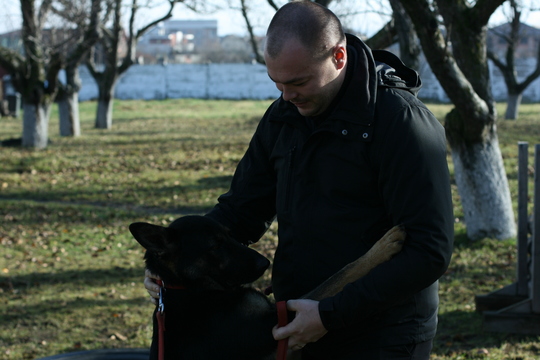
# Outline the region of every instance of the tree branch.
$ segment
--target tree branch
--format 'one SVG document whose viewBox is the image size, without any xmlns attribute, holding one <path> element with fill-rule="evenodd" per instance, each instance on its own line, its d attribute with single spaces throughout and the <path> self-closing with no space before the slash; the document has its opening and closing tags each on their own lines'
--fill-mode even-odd
<svg viewBox="0 0 540 360">
<path fill-rule="evenodd" d="M 37 18 L 37 29 L 42 30 L 44 26 L 47 19 L 48 14 L 51 9 L 52 5 L 52 0 L 43 0 L 41 4 Z"/>
<path fill-rule="evenodd" d="M 143 35 L 151 28 L 157 24 L 172 17 L 172 12 L 177 1 L 175 0 L 169 0 L 169 11 L 162 17 L 150 23 L 139 30 L 137 32 L 135 39 L 137 40 Z"/>
<path fill-rule="evenodd" d="M 535 69 L 522 83 L 518 84 L 518 90 L 520 90 L 520 92 L 524 91 L 529 85 L 539 77 L 540 77 L 540 44 L 538 44 L 537 54 L 536 63 L 536 67 Z"/>
<path fill-rule="evenodd" d="M 8 48 L 2 47 L 0 45 L 0 66 L 7 70 L 11 74 L 18 72 L 22 72 L 25 68 L 25 59 L 18 53 Z"/>
<path fill-rule="evenodd" d="M 92 47 L 90 50 L 89 54 L 86 61 L 86 65 L 91 75 L 95 80 L 99 77 L 99 73 L 96 66 L 94 58 L 95 48 L 96 47 Z"/>
<path fill-rule="evenodd" d="M 477 0 L 475 6 L 471 10 L 473 13 L 471 17 L 477 19 L 478 23 L 483 26 L 487 25 L 488 22 L 491 16 L 499 6 L 503 4 L 507 0 Z"/>
<path fill-rule="evenodd" d="M 500 72 L 504 72 L 506 68 L 506 64 L 503 63 L 497 55 L 495 55 L 495 53 L 488 49 L 487 52 L 487 57 L 502 71 Z"/>
<path fill-rule="evenodd" d="M 280 8 L 279 7 L 273 0 L 267 0 L 268 4 L 276 11 Z"/>
<path fill-rule="evenodd" d="M 396 42 L 397 32 L 394 19 L 393 18 L 388 22 L 375 34 L 364 42 L 372 49 L 383 49 L 388 47 Z"/>
<path fill-rule="evenodd" d="M 432 11 L 430 0 L 401 0 L 402 4 L 412 20 L 421 43 L 423 51 L 434 74 L 450 99 L 460 114 L 467 114 L 461 118 L 470 120 L 465 123 L 454 121 L 447 121 L 446 126 L 449 141 L 453 146 L 462 143 L 474 143 L 482 140 L 484 123 L 485 119 L 490 117 L 490 104 L 479 96 L 458 65 L 453 55 L 446 46 L 445 40 L 438 23 L 439 14 Z M 450 0 L 440 0 L 438 4 L 444 3 L 451 7 Z M 456 11 L 452 7 L 449 11 Z"/>
<path fill-rule="evenodd" d="M 123 73 L 133 64 L 134 60 L 136 44 L 139 38 L 146 33 L 146 32 L 157 24 L 163 21 L 172 17 L 172 12 L 177 1 L 175 0 L 168 0 L 169 6 L 170 6 L 168 12 L 163 16 L 151 22 L 137 31 L 135 35 L 134 26 L 135 18 L 138 8 L 137 4 L 137 0 L 133 0 L 132 5 L 130 18 L 129 23 L 129 33 L 127 54 L 118 68 L 118 73 L 121 74 Z"/>
<path fill-rule="evenodd" d="M 254 53 L 256 61 L 261 64 L 265 64 L 265 61 L 259 50 L 258 46 L 252 26 L 247 12 L 247 8 L 245 2 L 245 0 L 240 0 L 241 4 L 241 13 L 245 20 L 247 29 L 250 37 L 250 41 L 253 53 Z"/>
<path fill-rule="evenodd" d="M 101 10 L 101 0 L 91 0 L 90 21 L 87 27 L 81 40 L 77 43 L 75 48 L 72 50 L 67 58 L 66 62 L 68 66 L 77 66 L 86 55 L 92 46 L 99 40 L 100 36 L 100 19 L 99 21 Z"/>
</svg>

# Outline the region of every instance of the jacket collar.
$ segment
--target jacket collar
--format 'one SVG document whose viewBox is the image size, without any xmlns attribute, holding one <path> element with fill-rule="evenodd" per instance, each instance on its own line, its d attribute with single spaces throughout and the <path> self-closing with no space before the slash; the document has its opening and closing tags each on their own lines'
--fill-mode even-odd
<svg viewBox="0 0 540 360">
<path fill-rule="evenodd" d="M 347 34 L 348 67 L 352 67 L 350 80 L 343 83 L 348 88 L 344 91 L 340 91 L 340 96 L 323 125 L 323 129 L 336 132 L 349 139 L 353 140 L 370 141 L 373 134 L 373 126 L 375 119 L 375 109 L 378 86 L 390 88 L 400 88 L 408 90 L 416 94 L 421 85 L 420 79 L 417 73 L 404 65 L 398 57 L 388 51 L 380 50 L 373 51 L 357 37 Z M 303 123 L 303 116 L 299 114 L 295 106 L 289 102 L 284 101 L 281 95 L 269 112 L 269 120 L 286 122 L 296 127 Z"/>
</svg>

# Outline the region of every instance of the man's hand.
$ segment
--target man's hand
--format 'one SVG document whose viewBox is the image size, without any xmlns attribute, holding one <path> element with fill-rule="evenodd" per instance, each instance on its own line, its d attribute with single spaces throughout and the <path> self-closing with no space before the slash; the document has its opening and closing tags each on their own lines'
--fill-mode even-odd
<svg viewBox="0 0 540 360">
<path fill-rule="evenodd" d="M 150 296 L 150 301 L 156 306 L 159 298 L 159 294 L 160 288 L 155 281 L 160 280 L 159 276 L 156 275 L 152 273 L 147 269 L 146 268 L 145 273 L 144 286 L 148 292 Z"/>
<path fill-rule="evenodd" d="M 293 321 L 286 326 L 278 328 L 277 326 L 273 328 L 273 335 L 275 340 L 280 340 L 289 337 L 288 345 L 291 350 L 301 350 L 307 343 L 314 342 L 318 340 L 328 332 L 323 325 L 319 314 L 318 305 L 318 301 L 303 299 L 299 300 L 291 300 L 287 301 L 287 309 L 290 311 L 295 311 L 296 315 Z"/>
</svg>

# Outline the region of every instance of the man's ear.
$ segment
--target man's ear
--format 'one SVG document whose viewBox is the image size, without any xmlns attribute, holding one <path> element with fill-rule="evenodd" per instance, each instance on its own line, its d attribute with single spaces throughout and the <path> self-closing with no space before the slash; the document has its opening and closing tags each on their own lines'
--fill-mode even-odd
<svg viewBox="0 0 540 360">
<path fill-rule="evenodd" d="M 347 51 L 345 46 L 340 44 L 339 44 L 334 47 L 333 52 L 333 60 L 335 64 L 337 70 L 341 70 L 346 65 L 347 61 Z"/>
</svg>

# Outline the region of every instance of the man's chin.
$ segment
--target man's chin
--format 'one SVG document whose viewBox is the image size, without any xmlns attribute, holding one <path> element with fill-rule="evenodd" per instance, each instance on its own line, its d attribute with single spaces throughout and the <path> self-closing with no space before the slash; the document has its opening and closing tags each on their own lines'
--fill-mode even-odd
<svg viewBox="0 0 540 360">
<path fill-rule="evenodd" d="M 294 104 L 296 107 L 298 111 L 302 116 L 311 117 L 316 115 L 316 111 L 306 103 L 301 103 L 303 104 Z"/>
</svg>

